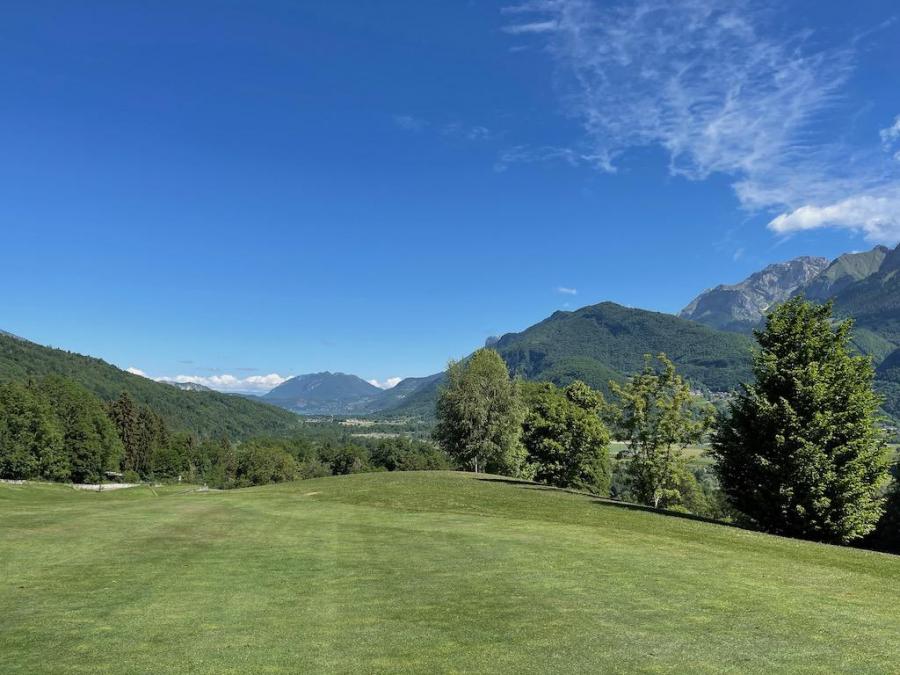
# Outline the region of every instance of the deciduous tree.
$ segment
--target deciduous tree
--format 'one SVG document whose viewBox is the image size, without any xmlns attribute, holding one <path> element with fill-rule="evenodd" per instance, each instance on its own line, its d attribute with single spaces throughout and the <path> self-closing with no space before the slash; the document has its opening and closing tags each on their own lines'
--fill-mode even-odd
<svg viewBox="0 0 900 675">
<path fill-rule="evenodd" d="M 521 442 L 521 436 L 524 408 L 520 399 L 517 382 L 511 380 L 506 364 L 496 351 L 485 348 L 477 351 L 466 361 L 449 363 L 448 382 L 441 392 L 437 406 L 438 422 L 434 436 L 444 449 L 459 465 L 469 467 L 476 472 L 482 471 L 515 476 L 520 475 L 524 465 L 525 452 Z"/>
<path fill-rule="evenodd" d="M 609 493 L 610 481 L 609 434 L 600 417 L 603 400 L 601 395 L 582 382 L 576 381 L 561 390 L 551 383 L 525 384 L 525 398 L 528 409 L 523 426 L 523 442 L 528 453 L 528 462 L 534 467 L 535 479 L 560 487 L 574 487 L 605 495 Z"/>
<path fill-rule="evenodd" d="M 611 381 L 611 387 L 618 398 L 616 422 L 619 435 L 628 445 L 628 471 L 632 496 L 639 502 L 659 508 L 682 507 L 684 502 L 683 483 L 694 478 L 686 469 L 682 451 L 688 444 L 700 442 L 711 424 L 711 410 L 694 395 L 665 354 L 658 354 L 659 367 L 655 366 L 648 355 L 643 371 L 629 379 L 624 386 Z"/>
</svg>

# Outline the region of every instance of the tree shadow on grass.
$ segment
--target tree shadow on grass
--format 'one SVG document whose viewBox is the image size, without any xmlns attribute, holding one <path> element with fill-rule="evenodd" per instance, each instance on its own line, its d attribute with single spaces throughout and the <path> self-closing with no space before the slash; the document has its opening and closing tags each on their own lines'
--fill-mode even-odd
<svg viewBox="0 0 900 675">
<path fill-rule="evenodd" d="M 524 489 L 540 491 L 561 492 L 585 497 L 595 504 L 605 506 L 610 506 L 627 510 L 674 517 L 694 521 L 746 530 L 736 523 L 731 523 L 690 513 L 654 508 L 649 506 L 608 498 L 600 497 L 590 492 L 567 488 L 561 488 L 522 479 L 492 476 L 476 477 L 476 479 L 481 481 L 501 483 Z"/>
</svg>

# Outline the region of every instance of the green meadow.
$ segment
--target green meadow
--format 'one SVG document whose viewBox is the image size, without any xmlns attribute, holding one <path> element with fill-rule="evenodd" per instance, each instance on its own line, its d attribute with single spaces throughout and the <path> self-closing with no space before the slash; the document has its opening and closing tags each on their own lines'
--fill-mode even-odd
<svg viewBox="0 0 900 675">
<path fill-rule="evenodd" d="M 224 492 L 202 492 L 183 487 L 87 493 L 56 485 L 0 486 L 0 673 L 189 672 L 623 672 L 897 672 L 900 654 L 900 557 L 779 538 L 515 481 L 454 473 L 376 473 L 327 478 Z"/>
</svg>

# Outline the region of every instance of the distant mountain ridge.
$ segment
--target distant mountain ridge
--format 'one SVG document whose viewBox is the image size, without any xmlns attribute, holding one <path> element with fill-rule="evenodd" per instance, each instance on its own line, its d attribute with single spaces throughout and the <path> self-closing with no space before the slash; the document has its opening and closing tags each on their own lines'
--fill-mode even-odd
<svg viewBox="0 0 900 675">
<path fill-rule="evenodd" d="M 747 332 L 760 323 L 768 309 L 788 299 L 799 289 L 803 288 L 828 268 L 830 262 L 826 258 L 805 256 L 770 265 L 737 284 L 721 285 L 700 294 L 679 313 L 679 317 L 695 321 L 716 329 L 740 332 Z"/>
<path fill-rule="evenodd" d="M 306 414 L 355 414 L 365 412 L 369 403 L 383 393 L 381 389 L 355 375 L 342 373 L 320 372 L 293 377 L 273 389 L 261 397 L 264 401 L 295 412 Z"/>
<path fill-rule="evenodd" d="M 729 391 L 750 377 L 750 358 L 752 342 L 747 336 L 713 329 L 672 315 L 625 307 L 611 302 L 605 302 L 571 311 L 558 311 L 546 319 L 520 332 L 504 335 L 490 345 L 505 359 L 512 374 L 531 380 L 543 380 L 563 384 L 579 379 L 608 394 L 610 381 L 621 381 L 641 368 L 647 353 L 665 352 L 673 359 L 680 371 L 697 388 L 717 392 Z M 438 373 L 426 379 L 394 407 L 383 408 L 378 412 L 394 415 L 432 416 L 444 373 Z"/>
<path fill-rule="evenodd" d="M 801 293 L 809 299 L 822 302 L 832 298 L 852 284 L 868 277 L 878 272 L 891 249 L 884 246 L 878 246 L 870 251 L 844 254 L 833 261 L 819 274 L 807 284 L 797 290 L 795 294 Z"/>
</svg>

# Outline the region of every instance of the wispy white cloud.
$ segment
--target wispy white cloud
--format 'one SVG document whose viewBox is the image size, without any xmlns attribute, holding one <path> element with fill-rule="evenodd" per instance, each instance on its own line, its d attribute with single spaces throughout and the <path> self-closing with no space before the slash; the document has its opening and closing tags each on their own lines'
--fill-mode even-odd
<svg viewBox="0 0 900 675">
<path fill-rule="evenodd" d="M 369 383 L 377 387 L 385 390 L 390 389 L 394 387 L 401 382 L 403 378 L 399 377 L 390 377 L 383 381 L 375 379 L 368 380 Z"/>
<path fill-rule="evenodd" d="M 394 115 L 393 118 L 395 125 L 404 130 L 412 132 L 422 132 L 428 125 L 427 121 L 412 115 L 404 114 L 399 115 Z"/>
<path fill-rule="evenodd" d="M 139 376 L 143 377 L 147 377 L 146 373 L 142 370 L 133 366 L 126 368 L 126 372 Z"/>
<path fill-rule="evenodd" d="M 811 31 L 787 33 L 779 26 L 777 11 L 755 0 L 647 0 L 609 4 L 583 0 L 529 0 L 504 11 L 514 19 L 504 30 L 521 38 L 538 39 L 557 62 L 565 112 L 580 123 L 583 133 L 569 148 L 519 146 L 502 153 L 496 165 L 499 171 L 518 161 L 560 160 L 611 171 L 623 163 L 629 148 L 659 146 L 668 154 L 670 174 L 701 181 L 716 173 L 731 176 L 737 197 L 746 209 L 776 212 L 770 228 L 781 234 L 814 227 L 840 227 L 860 231 L 872 240 L 893 241 L 900 239 L 895 196 L 900 189 L 900 167 L 879 149 L 877 136 L 867 148 L 849 148 L 835 140 L 834 125 L 840 123 L 843 89 L 855 66 L 855 43 L 835 48 L 818 47 Z M 880 133 L 882 144 L 893 144 L 900 135 L 900 119 Z M 808 216 L 815 211 L 842 211 L 842 218 Z"/>
<path fill-rule="evenodd" d="M 559 162 L 572 166 L 587 165 L 607 172 L 614 173 L 615 169 L 608 154 L 600 152 L 592 152 L 586 148 L 580 149 L 548 145 L 537 147 L 525 145 L 519 145 L 503 149 L 494 165 L 494 170 L 498 172 L 505 172 L 511 165 L 523 163 L 552 162 Z"/>
<path fill-rule="evenodd" d="M 556 292 L 561 294 L 568 295 L 573 295 L 571 296 L 577 295 L 578 291 L 574 288 L 560 286 L 556 288 Z"/>
<path fill-rule="evenodd" d="M 458 122 L 452 122 L 444 125 L 441 129 L 441 134 L 445 136 L 465 139 L 471 141 L 484 141 L 491 140 L 496 136 L 493 132 L 485 126 L 479 125 L 468 125 Z"/>
<path fill-rule="evenodd" d="M 501 28 L 504 32 L 515 35 L 524 34 L 546 33 L 556 31 L 558 27 L 557 21 L 548 20 L 550 21 L 542 21 L 522 23 L 516 23 L 507 25 Z"/>
<path fill-rule="evenodd" d="M 439 120 L 429 120 L 406 114 L 393 116 L 394 124 L 402 130 L 416 134 L 427 131 L 444 137 L 469 141 L 492 141 L 503 135 L 481 124 L 470 124 L 458 121 L 443 122 Z"/>
<path fill-rule="evenodd" d="M 900 114 L 895 119 L 892 125 L 880 131 L 880 136 L 884 149 L 889 151 L 895 143 L 900 142 Z"/>
</svg>

